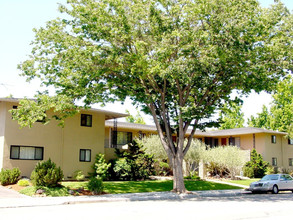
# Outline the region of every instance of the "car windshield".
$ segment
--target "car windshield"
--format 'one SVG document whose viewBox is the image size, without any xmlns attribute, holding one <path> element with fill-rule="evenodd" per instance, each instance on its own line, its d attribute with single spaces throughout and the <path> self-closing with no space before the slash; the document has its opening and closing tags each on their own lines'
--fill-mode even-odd
<svg viewBox="0 0 293 220">
<path fill-rule="evenodd" d="M 264 176 L 261 180 L 262 181 L 274 180 L 278 180 L 279 176 L 280 175 L 268 175 Z"/>
</svg>

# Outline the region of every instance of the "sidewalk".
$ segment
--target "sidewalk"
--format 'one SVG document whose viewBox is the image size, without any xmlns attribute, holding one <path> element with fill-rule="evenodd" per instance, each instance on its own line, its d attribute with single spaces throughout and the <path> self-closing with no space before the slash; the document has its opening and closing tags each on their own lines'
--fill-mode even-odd
<svg viewBox="0 0 293 220">
<path fill-rule="evenodd" d="M 177 200 L 181 200 L 205 197 L 223 197 L 240 196 L 246 193 L 244 190 L 214 190 L 212 191 L 194 191 L 193 194 L 178 194 L 170 192 L 163 192 L 141 193 L 117 194 L 113 194 L 97 196 L 82 196 L 56 197 L 32 197 L 26 196 L 15 198 L 0 198 L 0 209 L 3 208 L 31 207 L 34 206 L 46 206 L 61 205 L 83 203 L 87 203 L 110 202 L 120 202 L 143 201 L 161 201 L 165 200 L 168 201 Z"/>
</svg>

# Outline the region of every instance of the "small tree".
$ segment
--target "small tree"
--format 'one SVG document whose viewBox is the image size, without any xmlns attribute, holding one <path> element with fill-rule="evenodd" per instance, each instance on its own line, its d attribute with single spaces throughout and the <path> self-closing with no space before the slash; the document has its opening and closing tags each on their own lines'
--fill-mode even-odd
<svg viewBox="0 0 293 220">
<path fill-rule="evenodd" d="M 104 157 L 104 154 L 97 154 L 95 158 L 95 162 L 92 167 L 92 168 L 94 171 L 93 173 L 89 173 L 90 176 L 102 179 L 102 180 L 106 178 L 108 174 L 108 170 L 111 165 L 110 163 L 106 163 L 106 161 Z"/>
<path fill-rule="evenodd" d="M 245 164 L 244 171 L 244 175 L 251 178 L 262 178 L 265 174 L 269 165 L 269 163 L 268 162 L 263 160 L 263 158 L 260 153 L 259 155 L 256 150 L 257 149 L 253 149 L 251 152 L 251 156 L 250 161 L 249 161 Z"/>
</svg>

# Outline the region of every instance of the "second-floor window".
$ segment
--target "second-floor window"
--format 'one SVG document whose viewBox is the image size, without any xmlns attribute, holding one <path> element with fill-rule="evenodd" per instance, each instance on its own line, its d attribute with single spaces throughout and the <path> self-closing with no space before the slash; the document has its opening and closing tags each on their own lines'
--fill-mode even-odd
<svg viewBox="0 0 293 220">
<path fill-rule="evenodd" d="M 271 138 L 271 143 L 274 143 L 275 145 L 276 141 L 276 135 L 272 135 Z"/>
<path fill-rule="evenodd" d="M 90 127 L 92 127 L 92 115 L 86 114 L 81 114 L 81 126 Z"/>
</svg>

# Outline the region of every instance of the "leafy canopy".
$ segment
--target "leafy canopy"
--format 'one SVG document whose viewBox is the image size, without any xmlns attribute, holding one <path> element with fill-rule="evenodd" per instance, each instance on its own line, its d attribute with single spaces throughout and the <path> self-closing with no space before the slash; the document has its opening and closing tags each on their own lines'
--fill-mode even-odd
<svg viewBox="0 0 293 220">
<path fill-rule="evenodd" d="M 260 91 L 271 91 L 279 78 L 292 68 L 292 17 L 287 9 L 280 2 L 267 9 L 262 9 L 257 0 L 92 0 L 69 0 L 67 6 L 60 5 L 59 10 L 66 15 L 64 19 L 56 19 L 48 22 L 45 28 L 35 29 L 35 38 L 32 43 L 33 49 L 29 59 L 22 63 L 19 67 L 28 79 L 41 78 L 43 86 L 55 86 L 57 96 L 67 96 L 73 101 L 80 100 L 87 106 L 93 103 L 104 103 L 117 100 L 124 100 L 127 96 L 136 104 L 141 106 L 144 111 L 152 115 L 156 124 L 161 141 L 171 162 L 174 158 L 175 177 L 182 176 L 182 159 L 189 149 L 195 129 L 214 125 L 209 119 L 215 111 L 221 107 L 225 101 L 230 100 L 230 93 L 234 90 L 238 90 L 240 94 L 248 94 L 251 90 Z M 184 137 L 189 126 L 193 127 L 188 142 L 184 145 Z M 171 141 L 174 133 L 179 137 L 176 142 Z M 179 189 L 184 184 L 181 177 Z"/>
<path fill-rule="evenodd" d="M 274 91 L 272 96 L 273 100 L 269 109 L 265 106 L 263 106 L 262 112 L 258 113 L 256 117 L 252 116 L 249 121 L 249 125 L 251 126 L 269 129 L 276 130 L 283 132 L 287 132 L 289 137 L 293 138 L 293 123 L 292 125 L 293 117 L 293 78 L 290 74 L 286 78 L 279 82 L 277 86 L 276 91 Z"/>
<path fill-rule="evenodd" d="M 134 116 L 130 114 L 129 110 L 126 110 L 126 113 L 130 115 L 126 117 L 126 121 L 130 123 L 145 124 L 146 124 L 144 120 L 139 111 L 140 110 L 137 110 L 137 114 Z"/>
<path fill-rule="evenodd" d="M 220 121 L 220 125 L 219 129 L 224 130 L 222 129 L 227 129 L 240 128 L 244 126 L 244 113 L 241 111 L 242 105 L 233 102 L 230 104 L 224 104 L 224 106 L 221 110 L 219 116 Z"/>
</svg>

